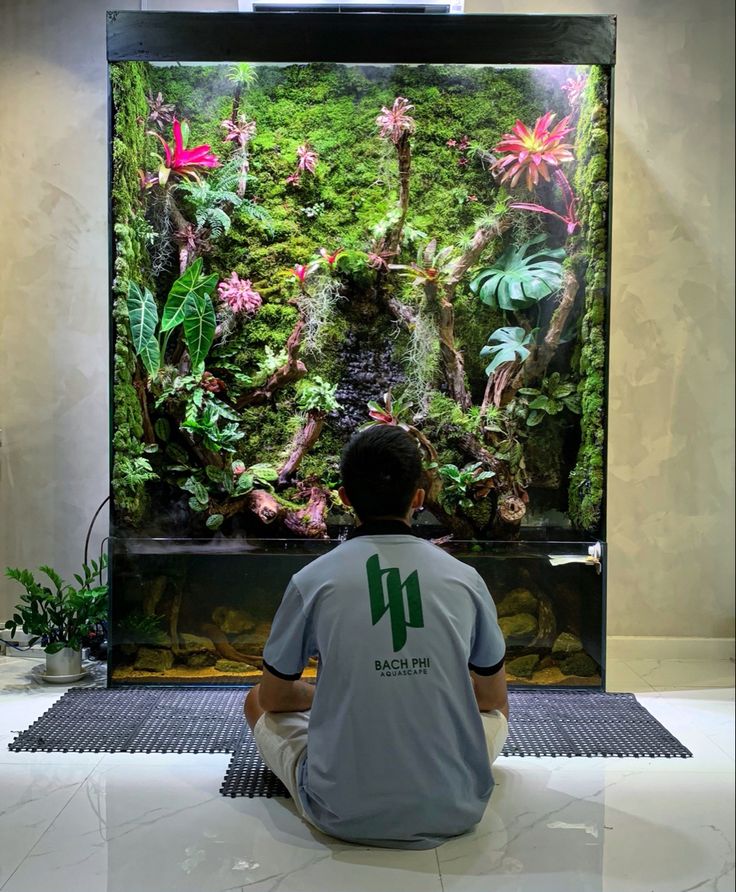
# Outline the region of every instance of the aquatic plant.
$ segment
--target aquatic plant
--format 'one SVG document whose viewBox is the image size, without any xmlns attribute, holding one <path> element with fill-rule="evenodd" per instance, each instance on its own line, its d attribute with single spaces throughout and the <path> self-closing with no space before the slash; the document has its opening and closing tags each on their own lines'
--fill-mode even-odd
<svg viewBox="0 0 736 892">
<path fill-rule="evenodd" d="M 565 223 L 568 234 L 573 234 L 580 224 L 576 212 L 577 200 L 564 173 L 560 170 L 555 170 L 554 177 L 561 186 L 565 201 L 565 214 L 561 214 L 540 204 L 534 203 L 510 203 L 510 208 L 535 212 L 550 215 Z"/>
<path fill-rule="evenodd" d="M 198 180 L 198 168 L 207 169 L 217 167 L 220 163 L 218 157 L 211 152 L 210 146 L 205 144 L 189 149 L 184 148 L 181 123 L 174 117 L 172 128 L 174 144 L 173 151 L 167 142 L 156 132 L 152 131 L 153 135 L 161 142 L 165 152 L 165 159 L 159 168 L 157 182 L 162 186 L 166 184 L 171 173 L 183 177 L 191 177 Z"/>
<path fill-rule="evenodd" d="M 250 279 L 242 279 L 233 271 L 229 279 L 220 282 L 217 287 L 220 299 L 228 305 L 234 314 L 243 312 L 249 315 L 255 314 L 262 305 L 262 300 L 260 294 L 254 290 Z"/>
<path fill-rule="evenodd" d="M 159 130 L 163 130 L 166 124 L 172 124 L 175 110 L 175 105 L 165 103 L 161 91 L 158 92 L 156 97 L 154 98 L 150 89 L 146 98 L 149 108 L 148 121 L 158 128 Z"/>
<path fill-rule="evenodd" d="M 554 416 L 566 409 L 576 414 L 580 414 L 580 401 L 575 384 L 564 380 L 558 372 L 554 372 L 543 380 L 539 388 L 523 387 L 518 390 L 518 395 L 525 398 L 529 411 L 526 418 L 526 424 L 530 427 L 536 426 L 542 422 L 546 416 Z"/>
<path fill-rule="evenodd" d="M 164 616 L 156 614 L 146 614 L 139 612 L 131 612 L 122 617 L 115 625 L 120 643 L 133 644 L 166 644 L 167 636 L 163 629 Z"/>
<path fill-rule="evenodd" d="M 545 234 L 541 234 L 518 246 L 511 246 L 503 253 L 494 266 L 481 270 L 469 284 L 471 291 L 479 296 L 482 301 L 492 307 L 497 306 L 504 310 L 514 311 L 526 309 L 559 290 L 562 284 L 563 268 L 559 261 L 566 256 L 563 248 L 547 248 Z M 529 253 L 534 248 L 541 249 Z"/>
<path fill-rule="evenodd" d="M 492 360 L 486 368 L 486 375 L 491 376 L 496 369 L 504 363 L 517 362 L 523 363 L 530 355 L 529 345 L 534 343 L 534 332 L 526 332 L 522 327 L 501 327 L 488 336 L 488 344 L 481 349 L 480 356 L 484 357 L 493 356 Z"/>
<path fill-rule="evenodd" d="M 375 121 L 380 131 L 380 138 L 388 139 L 396 145 L 405 136 L 414 132 L 416 125 L 415 120 L 407 113 L 415 108 L 407 99 L 399 96 L 394 100 L 391 110 L 384 105 Z"/>
<path fill-rule="evenodd" d="M 505 154 L 496 160 L 492 167 L 493 172 L 499 177 L 501 183 L 509 182 L 511 187 L 516 186 L 523 174 L 527 189 L 531 191 L 539 182 L 539 176 L 548 181 L 550 180 L 550 168 L 573 160 L 572 145 L 562 142 L 563 138 L 575 128 L 569 127 L 570 117 L 565 117 L 550 130 L 550 126 L 556 115 L 550 111 L 536 120 L 534 128 L 530 131 L 522 121 L 517 120 L 510 133 L 505 133 L 493 151 Z"/>
</svg>

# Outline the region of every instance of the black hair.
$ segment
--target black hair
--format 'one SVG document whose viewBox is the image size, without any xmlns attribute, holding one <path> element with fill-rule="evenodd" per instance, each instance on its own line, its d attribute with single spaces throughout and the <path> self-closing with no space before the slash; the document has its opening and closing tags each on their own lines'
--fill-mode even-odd
<svg viewBox="0 0 736 892">
<path fill-rule="evenodd" d="M 342 484 L 355 511 L 360 519 L 388 516 L 403 517 L 407 513 L 414 495 L 421 483 L 423 474 L 421 457 L 415 440 L 402 428 L 392 425 L 378 425 L 363 430 L 354 435 L 343 449 L 340 468 Z"/>
</svg>

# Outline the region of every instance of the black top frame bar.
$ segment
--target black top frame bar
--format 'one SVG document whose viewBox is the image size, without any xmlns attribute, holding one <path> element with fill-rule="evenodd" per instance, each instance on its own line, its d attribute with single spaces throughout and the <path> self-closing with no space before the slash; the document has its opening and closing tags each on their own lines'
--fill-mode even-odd
<svg viewBox="0 0 736 892">
<path fill-rule="evenodd" d="M 519 64 L 596 64 L 608 66 L 615 65 L 616 16 L 570 15 L 440 15 L 324 13 L 171 13 L 115 11 L 107 14 L 107 61 L 280 62 Z"/>
</svg>

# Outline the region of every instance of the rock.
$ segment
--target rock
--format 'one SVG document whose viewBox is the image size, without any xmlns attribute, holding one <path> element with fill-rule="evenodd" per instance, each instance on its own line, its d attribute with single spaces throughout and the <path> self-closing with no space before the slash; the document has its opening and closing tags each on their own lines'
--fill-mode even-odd
<svg viewBox="0 0 736 892">
<path fill-rule="evenodd" d="M 217 660 L 216 654 L 208 651 L 203 651 L 201 652 L 193 653 L 188 656 L 186 663 L 191 668 L 203 668 L 212 666 L 216 664 Z"/>
<path fill-rule="evenodd" d="M 507 643 L 511 645 L 521 645 L 526 644 L 533 640 L 537 632 L 537 621 L 535 617 L 528 613 L 520 613 L 513 616 L 506 616 L 499 619 L 499 625 Z"/>
<path fill-rule="evenodd" d="M 539 662 L 540 658 L 537 654 L 532 654 L 520 657 L 506 663 L 506 671 L 511 675 L 522 678 L 528 678 L 532 677 L 533 673 Z"/>
<path fill-rule="evenodd" d="M 548 669 L 557 665 L 555 661 L 551 656 L 548 655 L 542 658 L 537 668 L 540 670 Z"/>
<path fill-rule="evenodd" d="M 552 647 L 552 652 L 555 657 L 562 657 L 583 651 L 583 647 L 582 643 L 578 637 L 569 632 L 562 632 L 555 640 Z"/>
<path fill-rule="evenodd" d="M 224 673 L 241 675 L 250 672 L 258 671 L 257 668 L 247 663 L 242 663 L 225 659 L 219 659 L 214 665 L 216 670 Z"/>
<path fill-rule="evenodd" d="M 215 647 L 212 641 L 208 638 L 187 633 L 181 633 L 179 636 L 179 644 L 178 651 L 179 655 L 184 656 L 205 652 L 216 653 Z"/>
<path fill-rule="evenodd" d="M 499 617 L 511 616 L 523 613 L 536 615 L 539 607 L 538 600 L 528 589 L 522 588 L 516 588 L 509 592 L 497 605 L 497 612 Z"/>
<path fill-rule="evenodd" d="M 567 675 L 573 676 L 588 677 L 598 674 L 599 668 L 593 659 L 586 653 L 582 652 L 573 654 L 559 663 L 561 671 Z"/>
<path fill-rule="evenodd" d="M 240 609 L 221 606 L 216 608 L 212 614 L 212 620 L 222 631 L 228 634 L 238 634 L 251 631 L 255 628 L 256 624 L 254 620 L 244 611 Z"/>
<path fill-rule="evenodd" d="M 140 670 L 158 672 L 163 672 L 171 668 L 174 662 L 174 656 L 171 650 L 158 648 L 144 647 L 140 647 L 137 654 L 133 669 Z"/>
<path fill-rule="evenodd" d="M 260 623 L 250 632 L 246 632 L 231 639 L 231 644 L 237 650 L 247 654 L 261 654 L 270 633 L 270 624 L 266 623 Z"/>
</svg>

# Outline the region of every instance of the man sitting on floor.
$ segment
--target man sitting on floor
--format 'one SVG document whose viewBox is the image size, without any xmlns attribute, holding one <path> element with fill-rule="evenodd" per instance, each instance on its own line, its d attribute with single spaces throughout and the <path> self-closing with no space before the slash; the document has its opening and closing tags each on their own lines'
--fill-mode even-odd
<svg viewBox="0 0 736 892">
<path fill-rule="evenodd" d="M 421 458 L 413 438 L 396 426 L 375 426 L 355 435 L 342 453 L 340 498 L 354 510 L 360 522 L 347 541 L 295 574 L 285 592 L 265 648 L 263 680 L 248 693 L 244 710 L 264 761 L 288 788 L 300 816 L 323 832 L 358 844 L 401 848 L 430 848 L 473 827 L 480 820 L 492 790 L 491 764 L 502 750 L 507 734 L 508 703 L 504 666 L 505 644 L 489 592 L 477 571 L 412 533 L 411 517 L 423 502 Z M 317 686 L 300 680 L 305 664 L 315 654 L 320 659 Z"/>
</svg>

